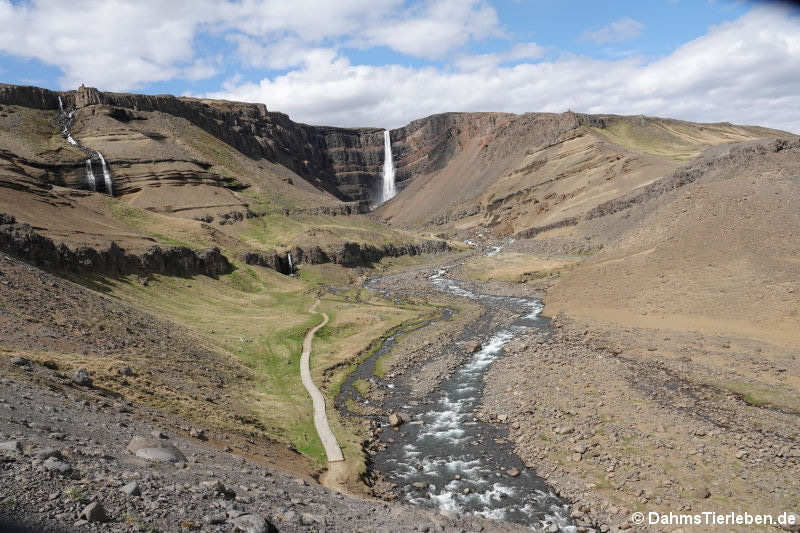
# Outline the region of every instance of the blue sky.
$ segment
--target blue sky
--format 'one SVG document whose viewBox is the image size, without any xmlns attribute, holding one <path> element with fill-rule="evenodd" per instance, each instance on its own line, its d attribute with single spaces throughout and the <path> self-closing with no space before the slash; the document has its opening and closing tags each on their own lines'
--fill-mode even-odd
<svg viewBox="0 0 800 533">
<path fill-rule="evenodd" d="M 0 0 L 0 81 L 69 90 L 82 83 L 106 90 L 163 93 L 257 101 L 304 122 L 393 127 L 434 112 L 485 110 L 520 112 L 573 110 L 627 114 L 653 114 L 693 120 L 756 123 L 800 132 L 800 36 L 800 14 L 786 4 L 724 0 L 706 1 L 669 0 L 600 2 L 592 1 L 557 2 L 533 0 L 339 0 L 335 2 L 315 0 L 247 0 L 174 2 L 109 0 L 105 1 Z"/>
</svg>

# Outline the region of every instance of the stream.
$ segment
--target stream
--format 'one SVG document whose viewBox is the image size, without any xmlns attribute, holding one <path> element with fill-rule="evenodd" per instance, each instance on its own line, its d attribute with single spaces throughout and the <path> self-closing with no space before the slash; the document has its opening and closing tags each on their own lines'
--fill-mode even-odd
<svg viewBox="0 0 800 533">
<path fill-rule="evenodd" d="M 487 311 L 478 321 L 465 327 L 457 341 L 478 337 L 482 340 L 480 348 L 468 358 L 423 402 L 409 402 L 409 390 L 374 377 L 375 362 L 397 344 L 398 338 L 416 326 L 409 326 L 384 340 L 380 347 L 347 378 L 335 403 L 342 414 L 354 416 L 346 407 L 348 399 L 368 406 L 370 402 L 358 393 L 352 384 L 358 379 L 370 380 L 388 392 L 382 408 L 407 413 L 413 418 L 397 432 L 390 430 L 385 418 L 374 418 L 385 428 L 380 437 L 386 449 L 372 458 L 371 468 L 381 473 L 386 480 L 396 484 L 400 497 L 409 503 L 458 514 L 470 512 L 489 518 L 508 521 L 551 531 L 575 532 L 576 528 L 569 517 L 569 508 L 533 470 L 527 468 L 515 453 L 504 428 L 474 419 L 482 397 L 484 375 L 493 361 L 503 355 L 503 347 L 520 333 L 531 328 L 549 328 L 549 321 L 538 316 L 542 306 L 539 300 L 477 294 L 446 277 L 446 270 L 442 269 L 428 279 L 435 289 L 480 302 Z M 506 326 L 492 326 L 492 316 L 499 311 L 511 312 L 514 318 Z M 456 311 L 446 308 L 441 316 L 427 324 L 451 318 Z"/>
</svg>

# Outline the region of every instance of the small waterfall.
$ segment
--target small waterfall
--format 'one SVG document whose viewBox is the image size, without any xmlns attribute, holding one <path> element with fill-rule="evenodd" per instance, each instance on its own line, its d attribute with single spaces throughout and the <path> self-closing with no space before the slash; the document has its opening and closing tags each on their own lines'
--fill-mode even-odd
<svg viewBox="0 0 800 533">
<path fill-rule="evenodd" d="M 98 150 L 96 153 L 99 158 L 101 162 L 106 192 L 109 196 L 113 196 L 113 182 L 109 172 L 104 158 L 102 154 Z"/>
<path fill-rule="evenodd" d="M 62 114 L 64 112 L 62 100 L 60 96 L 58 96 L 59 109 Z"/>
<path fill-rule="evenodd" d="M 395 172 L 393 162 L 391 143 L 390 134 L 389 130 L 384 130 L 384 148 L 383 185 L 381 202 L 386 202 L 396 195 L 395 180 Z"/>
<path fill-rule="evenodd" d="M 96 192 L 96 180 L 93 171 L 92 166 L 91 159 L 86 159 L 86 167 L 87 179 L 89 187 L 91 191 Z"/>
<path fill-rule="evenodd" d="M 294 270 L 292 258 L 291 253 L 288 253 L 287 256 L 289 265 L 290 273 L 291 275 L 294 271 Z"/>
</svg>

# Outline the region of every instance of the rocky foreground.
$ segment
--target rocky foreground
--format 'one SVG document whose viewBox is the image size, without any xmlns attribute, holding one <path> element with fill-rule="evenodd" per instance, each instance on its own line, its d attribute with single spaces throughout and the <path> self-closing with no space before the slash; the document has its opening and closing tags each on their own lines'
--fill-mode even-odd
<svg viewBox="0 0 800 533">
<path fill-rule="evenodd" d="M 800 491 L 800 443 L 797 438 L 798 413 L 749 403 L 742 396 L 696 380 L 697 363 L 690 355 L 693 338 L 652 338 L 639 354 L 637 348 L 642 345 L 641 332 L 595 331 L 562 318 L 553 321 L 553 332 L 524 336 L 507 346 L 507 356 L 496 362 L 488 375 L 481 418 L 506 425 L 519 456 L 574 502 L 573 519 L 586 530 L 628 529 L 635 526 L 628 519 L 634 511 L 667 513 L 742 512 L 769 514 L 798 513 L 797 495 Z M 730 340 L 721 339 L 719 349 L 730 352 Z M 673 531 L 675 527 L 654 527 L 648 530 Z M 672 349 L 684 355 L 670 360 Z M 800 531 L 800 525 L 784 527 L 788 531 Z"/>
<path fill-rule="evenodd" d="M 324 489 L 312 480 L 298 478 L 220 449 L 207 442 L 201 428 L 178 427 L 175 432 L 163 430 L 172 422 L 156 412 L 147 412 L 132 404 L 105 395 L 92 387 L 90 375 L 79 372 L 62 378 L 62 390 L 46 390 L 30 383 L 59 372 L 22 358 L 13 358 L 0 384 L 0 527 L 3 531 L 206 531 L 458 531 L 513 530 L 517 528 L 466 517 L 456 519 L 414 508 L 354 498 Z"/>
</svg>

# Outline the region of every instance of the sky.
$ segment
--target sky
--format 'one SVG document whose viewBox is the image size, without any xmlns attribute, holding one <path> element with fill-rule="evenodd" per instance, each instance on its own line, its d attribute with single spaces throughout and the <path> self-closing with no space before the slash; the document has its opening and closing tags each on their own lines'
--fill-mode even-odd
<svg viewBox="0 0 800 533">
<path fill-rule="evenodd" d="M 800 133 L 800 10 L 795 3 L 722 0 L 575 1 L 525 0 L 175 0 L 0 0 L 0 82 L 70 90 L 82 84 L 108 91 L 159 93 L 259 102 L 300 122 L 344 126 L 398 127 L 414 119 L 446 111 L 578 112 L 665 116 L 700 122 L 727 122 L 762 125 Z"/>
</svg>

